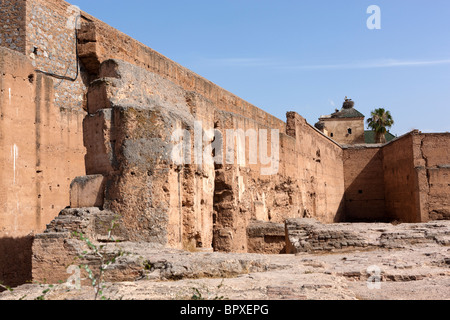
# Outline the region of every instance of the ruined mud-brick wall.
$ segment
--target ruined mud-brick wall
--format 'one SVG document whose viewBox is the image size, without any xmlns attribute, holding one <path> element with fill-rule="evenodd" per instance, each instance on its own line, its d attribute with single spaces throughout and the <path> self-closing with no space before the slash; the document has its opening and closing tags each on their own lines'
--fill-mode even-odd
<svg viewBox="0 0 450 320">
<path fill-rule="evenodd" d="M 89 75 L 91 80 L 99 77 L 99 67 L 102 62 L 112 58 L 126 61 L 171 81 L 189 94 L 186 99 L 196 120 L 202 121 L 208 129 L 220 124 L 225 117 L 223 128 L 260 129 L 278 129 L 280 133 L 282 163 L 280 167 L 280 174 L 273 177 L 261 176 L 259 167 L 241 166 L 217 168 L 215 174 L 219 177 L 215 184 L 218 190 L 227 185 L 218 182 L 226 173 L 230 178 L 229 185 L 232 186 L 232 198 L 221 196 L 227 192 L 217 191 L 213 200 L 203 199 L 199 196 L 189 196 L 193 199 L 182 200 L 180 205 L 176 203 L 176 196 L 170 202 L 175 211 L 186 210 L 193 201 L 197 203 L 215 203 L 216 241 L 218 247 L 222 241 L 221 237 L 230 237 L 230 227 L 234 245 L 223 245 L 229 250 L 233 249 L 245 250 L 245 230 L 248 220 L 255 219 L 281 221 L 288 216 L 321 214 L 319 218 L 326 217 L 327 221 L 333 221 L 332 212 L 336 202 L 340 204 L 342 197 L 342 186 L 336 189 L 331 186 L 327 188 L 323 185 L 311 180 L 317 169 L 311 169 L 307 178 L 302 179 L 302 184 L 297 183 L 295 174 L 297 166 L 296 147 L 292 138 L 286 135 L 286 124 L 278 119 L 239 98 L 129 37 L 87 14 L 82 13 L 81 28 L 78 33 L 78 50 L 84 73 Z M 198 175 L 198 170 L 185 170 L 178 172 L 170 179 L 178 181 L 185 175 L 183 182 L 191 195 L 199 194 L 202 184 L 191 183 L 188 177 Z M 39 5 L 58 12 L 69 13 L 68 8 L 62 1 L 48 1 Z M 106 167 L 99 169 L 100 161 L 87 161 L 87 173 L 92 174 L 102 173 L 111 166 L 106 162 L 102 162 Z M 226 217 L 224 208 L 229 207 L 233 204 L 230 210 L 234 212 L 230 223 Z M 305 157 L 313 162 L 316 168 L 321 161 L 316 161 L 316 148 L 313 155 Z M 104 119 L 110 116 L 110 111 L 100 111 L 98 117 Z M 196 240 L 205 246 L 210 247 L 209 240 Z M 339 168 L 339 155 L 331 168 Z M 180 228 L 180 224 L 175 220 L 172 229 Z M 303 196 L 297 196 L 299 188 L 303 188 Z M 94 159 L 98 154 L 88 152 Z M 343 172 L 341 167 L 333 172 Z M 317 189 L 308 191 L 310 186 Z M 86 131 L 91 129 L 85 124 Z M 332 195 L 329 201 L 327 193 Z M 198 190 L 192 190 L 194 185 Z M 222 214 L 217 214 L 219 208 Z M 327 143 L 334 144 L 327 139 Z"/>
<path fill-rule="evenodd" d="M 325 223 L 330 223 L 342 221 L 344 214 L 344 185 L 343 152 L 341 146 L 307 123 L 305 119 L 295 113 L 288 113 L 287 122 L 287 134 L 295 138 L 296 169 L 295 174 L 298 179 L 300 194 L 298 195 L 299 201 L 300 216 L 309 218 L 313 217 Z"/>
<path fill-rule="evenodd" d="M 267 127 L 279 129 L 281 132 L 285 132 L 285 122 L 262 110 L 189 70 L 139 42 L 86 13 L 82 13 L 82 22 L 79 34 L 79 54 L 88 72 L 96 75 L 100 63 L 109 59 L 119 59 L 128 62 L 159 75 L 166 79 L 170 80 L 185 90 L 195 92 L 211 102 L 217 109 L 234 113 L 266 125 Z"/>
<path fill-rule="evenodd" d="M 420 202 L 418 184 L 418 178 L 415 166 L 413 144 L 413 136 L 409 134 L 394 141 L 383 148 L 383 163 L 385 190 L 385 194 L 386 210 L 387 214 L 391 219 L 406 222 L 419 222 L 422 220 L 420 212 Z"/>
<path fill-rule="evenodd" d="M 84 123 L 85 135 L 87 175 L 101 174 L 107 178 L 104 207 L 121 214 L 131 240 L 154 242 L 174 247 L 206 249 L 211 248 L 222 251 L 247 251 L 247 228 L 253 221 L 282 223 L 289 217 L 313 216 L 328 222 L 336 221 L 336 213 L 342 214 L 343 179 L 342 154 L 337 145 L 308 124 L 303 118 L 292 112 L 291 135 L 271 128 L 252 119 L 217 109 L 212 102 L 195 92 L 187 91 L 158 75 L 120 60 L 108 60 L 100 65 L 99 79 L 91 83 L 87 97 L 89 114 Z M 190 147 L 185 150 L 191 163 L 178 165 L 170 157 L 174 145 L 169 136 L 177 129 L 185 129 L 189 134 Z M 200 150 L 204 154 L 211 141 L 223 141 L 223 145 L 214 150 L 216 163 L 199 162 L 195 157 L 196 140 L 204 143 Z M 300 162 L 305 168 L 308 177 L 299 179 L 297 168 Z M 263 163 L 260 153 L 262 147 L 267 147 L 268 163 Z M 265 130 L 267 142 L 258 135 Z M 209 137 L 205 133 L 214 129 L 214 135 Z M 200 132 L 196 131 L 196 122 L 201 124 Z M 227 158 L 232 147 L 231 159 Z M 298 146 L 296 137 L 302 140 Z"/>
<path fill-rule="evenodd" d="M 77 176 L 85 174 L 84 163 L 85 148 L 83 146 L 82 123 L 84 116 L 80 114 L 67 115 L 54 106 L 54 82 L 52 78 L 36 73 L 28 58 L 15 51 L 4 48 L 0 48 L 0 187 L 0 280 L 23 281 L 23 275 L 29 273 L 31 268 L 29 255 L 24 253 L 31 251 L 30 236 L 43 231 L 48 223 L 64 208 L 70 204 L 68 191 L 72 180 Z M 15 245 L 11 245 L 13 240 L 17 240 Z M 24 248 L 20 244 L 29 246 Z"/>
<path fill-rule="evenodd" d="M 185 130 L 194 138 L 195 121 L 201 119 L 206 127 L 213 128 L 214 110 L 205 108 L 194 111 L 194 104 L 200 107 L 203 102 L 192 93 L 187 92 L 167 79 L 131 64 L 118 60 L 109 60 L 101 64 L 98 79 L 91 84 L 88 95 L 88 108 L 89 114 L 84 121 L 85 135 L 84 140 L 87 148 L 86 165 L 88 175 L 102 175 L 106 178 L 103 207 L 118 213 L 122 216 L 121 223 L 129 230 L 128 240 L 150 242 L 180 248 L 211 248 L 212 240 L 212 208 L 214 181 L 214 164 L 178 163 L 173 162 L 172 153 L 176 141 L 172 141 L 172 136 L 178 129 Z M 186 152 L 191 154 L 194 146 L 190 140 L 191 146 Z M 200 138 L 203 142 L 203 131 Z"/>
<path fill-rule="evenodd" d="M 38 70 L 76 79 L 76 41 L 74 28 L 67 28 L 67 4 L 63 2 L 13 0 L 0 2 L 0 60 L 1 92 L 0 147 L 2 151 L 0 157 L 1 186 L 0 191 L 1 204 L 0 221 L 0 282 L 11 284 L 27 281 L 31 272 L 31 243 L 33 235 L 43 231 L 48 223 L 63 209 L 70 204 L 69 197 L 70 184 L 75 177 L 85 174 L 84 161 L 85 149 L 83 145 L 82 123 L 86 113 L 83 109 L 83 94 L 85 90 L 82 76 L 78 76 L 75 81 L 62 81 L 54 77 L 48 77 Z"/>
<path fill-rule="evenodd" d="M 298 201 L 299 187 L 293 168 L 295 163 L 295 141 L 285 133 L 267 126 L 252 119 L 226 111 L 216 111 L 215 126 L 223 135 L 224 144 L 222 152 L 224 163 L 215 165 L 214 212 L 214 247 L 222 251 L 247 252 L 248 248 L 248 240 L 247 228 L 252 221 L 273 222 L 283 222 L 286 217 L 299 215 Z M 235 148 L 231 164 L 226 161 L 227 153 L 229 147 Z M 263 152 L 269 159 L 268 164 L 261 160 L 261 148 L 267 148 L 267 153 Z M 236 133 L 235 137 L 227 134 L 228 129 Z M 276 149 L 271 146 L 276 143 Z M 264 133 L 262 138 L 259 133 Z M 256 161 L 252 160 L 253 156 Z"/>
<path fill-rule="evenodd" d="M 169 244 L 176 245 L 187 240 L 180 238 L 180 220 L 184 216 L 191 220 L 192 213 L 189 208 L 206 206 L 215 207 L 207 215 L 216 219 L 215 235 L 229 236 L 229 224 L 225 215 L 216 214 L 227 206 L 228 197 L 221 197 L 226 192 L 218 191 L 210 198 L 201 196 L 205 190 L 220 190 L 222 177 L 228 174 L 232 188 L 233 216 L 232 225 L 233 241 L 240 250 L 245 250 L 245 231 L 248 220 L 255 219 L 281 221 L 287 216 L 310 215 L 320 211 L 322 216 L 331 215 L 332 210 L 323 210 L 315 204 L 325 202 L 326 190 L 308 192 L 308 188 L 315 185 L 311 174 L 301 183 L 297 183 L 297 145 L 292 137 L 286 134 L 286 124 L 278 119 L 226 91 L 158 53 L 85 13 L 80 18 L 81 27 L 76 40 L 74 28 L 69 23 L 75 12 L 69 4 L 63 1 L 26 0 L 22 1 L 2 2 L 2 9 L 7 15 L 16 17 L 19 34 L 7 34 L 11 48 L 24 53 L 37 73 L 36 78 L 42 77 L 42 72 L 53 75 L 47 99 L 53 106 L 50 111 L 55 112 L 54 126 L 70 130 L 69 150 L 77 150 L 77 156 L 70 159 L 73 171 L 83 175 L 81 156 L 83 147 L 78 135 L 84 130 L 84 143 L 88 151 L 86 162 L 86 173 L 109 175 L 119 172 L 123 175 L 106 196 L 105 203 L 120 212 L 125 207 L 130 213 L 139 196 L 144 203 L 144 193 L 125 186 L 139 185 L 136 180 L 137 173 L 131 169 L 130 160 L 125 157 L 124 162 L 118 165 L 118 156 L 101 160 L 103 154 L 95 151 L 102 144 L 107 155 L 116 152 L 115 144 L 121 142 L 121 147 L 132 134 L 124 134 L 124 138 L 109 135 L 106 145 L 103 138 L 96 141 L 92 137 L 99 133 L 95 128 L 100 128 L 104 139 L 108 134 L 108 128 L 120 128 L 120 133 L 134 130 L 133 121 L 137 119 L 143 120 L 142 125 L 155 126 L 155 135 L 159 128 L 153 124 L 153 115 L 143 116 L 140 110 L 132 115 L 129 106 L 125 109 L 96 106 L 82 126 L 79 121 L 87 108 L 87 86 L 100 76 L 100 63 L 113 58 L 119 58 L 172 83 L 178 91 L 172 95 L 184 101 L 192 117 L 209 129 L 218 126 L 229 128 L 280 130 L 281 156 L 280 175 L 261 176 L 260 167 L 236 166 L 210 169 L 215 175 L 204 173 L 196 167 L 172 168 L 172 172 L 161 174 L 169 185 L 178 185 L 177 190 L 164 189 L 166 193 L 178 195 L 170 198 L 169 207 L 178 213 L 170 215 L 168 233 L 173 235 L 166 238 Z M 210 247 L 212 234 L 208 236 L 198 236 L 193 228 L 189 233 L 197 245 Z M 65 161 L 56 161 L 58 172 L 66 170 Z M 48 181 L 48 172 L 38 169 L 43 181 Z M 59 205 L 55 205 L 53 211 L 46 211 L 50 217 L 61 209 Z M 68 195 L 67 184 L 60 183 L 61 192 Z M 47 146 L 47 141 L 39 141 L 39 150 Z M 80 65 L 77 71 L 76 49 L 78 49 Z M 161 232 L 153 230 L 155 237 L 165 237 Z M 206 182 L 194 182 L 201 175 Z M 89 123 L 94 117 L 98 120 L 94 126 Z M 339 194 L 340 189 L 330 189 L 331 193 Z M 311 159 L 316 165 L 316 149 Z M 146 220 L 136 216 L 136 221 Z M 65 178 L 69 183 L 74 177 Z M 103 85 L 100 81 L 92 86 Z M 302 196 L 297 195 L 303 187 Z M 50 222 L 43 219 L 42 224 Z M 232 245 L 225 250 L 236 247 Z M 71 127 L 76 122 L 76 128 Z"/>
<path fill-rule="evenodd" d="M 0 2 L 0 46 L 20 52 L 29 57 L 34 68 L 41 71 L 69 78 L 73 81 L 55 79 L 54 88 L 54 105 L 63 112 L 83 111 L 86 88 L 85 82 L 88 83 L 87 74 L 78 70 L 80 67 L 77 63 L 76 55 L 77 41 L 75 29 L 75 14 L 74 7 L 64 1 L 52 0 L 9 0 Z"/>
<path fill-rule="evenodd" d="M 450 133 L 430 133 L 428 134 L 412 134 L 414 155 L 414 164 L 416 169 L 420 201 L 420 209 L 422 221 L 445 219 L 443 220 L 450 220 L 450 148 Z"/>
<path fill-rule="evenodd" d="M 26 0 L 19 1 L 15 0 L 5 0 L 0 2 L 0 46 L 4 47 L 24 53 L 25 53 L 26 34 L 26 30 L 25 26 L 26 22 L 25 14 L 26 10 Z"/>
<path fill-rule="evenodd" d="M 382 221 L 386 219 L 385 200 L 384 174 L 383 167 L 383 154 L 380 147 L 358 146 L 349 146 L 344 148 L 343 152 L 344 164 L 345 186 L 345 221 Z"/>
<path fill-rule="evenodd" d="M 45 227 L 58 212 L 69 204 L 68 193 L 71 181 L 78 175 L 84 175 L 84 154 L 82 121 L 85 115 L 85 97 L 86 88 L 83 81 L 88 75 L 77 68 L 75 26 L 70 24 L 69 18 L 74 14 L 70 5 L 62 1 L 20 0 L 12 0 L 0 2 L 1 15 L 0 46 L 14 50 L 24 55 L 20 57 L 10 54 L 5 54 L 4 65 L 21 66 L 17 69 L 26 67 L 35 85 L 34 91 L 20 96 L 31 101 L 33 110 L 24 114 L 25 108 L 21 101 L 13 101 L 26 86 L 17 86 L 16 91 L 4 83 L 3 97 L 13 97 L 8 103 L 15 108 L 15 114 L 11 114 L 11 121 L 23 125 L 14 132 L 14 138 L 21 137 L 30 141 L 26 148 L 20 148 L 13 140 L 10 148 L 15 148 L 16 170 L 21 170 L 25 167 L 20 161 L 25 151 L 36 155 L 35 174 L 26 174 L 34 183 L 41 186 L 37 189 L 48 189 L 65 201 L 51 201 L 42 190 L 36 194 L 43 213 L 33 220 L 39 221 L 33 229 L 26 223 L 21 224 L 23 229 L 30 233 L 43 231 Z M 66 81 L 53 76 L 44 76 L 44 72 L 67 77 Z M 47 168 L 45 156 L 52 157 L 52 166 Z M 15 68 L 9 68 L 10 76 L 15 77 Z M 5 124 L 5 132 L 11 132 Z M 25 121 L 29 118 L 33 118 L 33 122 Z M 40 178 L 34 178 L 37 171 Z M 27 165 L 28 170 L 34 166 Z M 29 190 L 28 195 L 35 194 Z M 10 57 L 13 61 L 6 61 Z M 11 189 L 7 193 L 14 193 Z M 30 210 L 27 214 L 32 215 Z"/>
<path fill-rule="evenodd" d="M 449 219 L 449 213 L 450 209 L 448 197 L 450 190 L 449 164 L 450 160 L 450 133 L 422 134 L 417 131 L 413 131 L 383 146 L 350 146 L 344 147 L 345 200 L 345 221 L 392 221 L 396 220 L 402 222 L 426 222 L 430 220 Z"/>
<path fill-rule="evenodd" d="M 386 210 L 389 218 L 405 222 L 424 222 L 435 219 L 449 219 L 450 207 L 448 197 L 450 190 L 450 180 L 449 173 L 450 153 L 448 152 L 450 144 L 450 134 L 446 133 L 438 134 L 422 134 L 417 131 L 414 131 L 388 144 L 383 147 L 383 163 L 385 186 Z"/>
</svg>

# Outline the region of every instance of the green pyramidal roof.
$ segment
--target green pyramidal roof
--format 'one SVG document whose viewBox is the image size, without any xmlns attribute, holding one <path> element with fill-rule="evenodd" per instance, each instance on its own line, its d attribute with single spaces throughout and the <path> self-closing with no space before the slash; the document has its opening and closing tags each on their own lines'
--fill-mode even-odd
<svg viewBox="0 0 450 320">
<path fill-rule="evenodd" d="M 371 131 L 367 130 L 369 131 L 365 131 L 364 135 L 365 137 L 365 143 L 368 144 L 375 144 L 376 142 L 376 135 L 375 131 Z M 389 142 L 395 139 L 397 137 L 395 136 L 389 132 L 387 132 L 385 138 L 386 136 L 386 142 Z"/>
</svg>

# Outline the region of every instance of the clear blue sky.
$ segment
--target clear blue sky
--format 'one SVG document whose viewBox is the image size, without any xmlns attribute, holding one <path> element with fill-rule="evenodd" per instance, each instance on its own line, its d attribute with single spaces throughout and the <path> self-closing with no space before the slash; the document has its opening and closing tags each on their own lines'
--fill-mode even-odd
<svg viewBox="0 0 450 320">
<path fill-rule="evenodd" d="M 341 108 L 345 95 L 355 100 L 357 109 L 368 116 L 373 108 L 384 107 L 391 111 L 396 122 L 391 132 L 401 135 L 415 128 L 426 132 L 450 132 L 450 0 L 339 0 L 168 0 L 162 1 L 68 0 L 73 4 L 213 82 L 283 120 L 287 111 L 296 111 L 314 125 L 320 115 L 331 114 L 337 108 Z M 381 10 L 381 30 L 368 30 L 366 23 L 370 15 L 366 12 L 369 5 L 378 5 Z"/>
</svg>

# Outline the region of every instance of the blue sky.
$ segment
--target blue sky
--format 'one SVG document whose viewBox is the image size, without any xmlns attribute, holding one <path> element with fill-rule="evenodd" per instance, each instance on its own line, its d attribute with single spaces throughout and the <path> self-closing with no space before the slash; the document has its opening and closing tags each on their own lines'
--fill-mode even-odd
<svg viewBox="0 0 450 320">
<path fill-rule="evenodd" d="M 450 132 L 450 1 L 446 0 L 339 0 L 168 0 L 162 1 L 68 0 L 82 9 L 240 97 L 283 120 L 287 111 L 297 111 L 313 125 L 321 115 L 330 114 L 340 107 L 346 95 L 356 101 L 356 108 L 367 116 L 376 108 L 383 107 L 391 111 L 396 123 L 391 132 L 401 135 L 415 128 L 426 132 Z M 370 15 L 366 9 L 371 5 L 377 5 L 381 10 L 381 30 L 368 30 L 366 22 Z"/>
</svg>

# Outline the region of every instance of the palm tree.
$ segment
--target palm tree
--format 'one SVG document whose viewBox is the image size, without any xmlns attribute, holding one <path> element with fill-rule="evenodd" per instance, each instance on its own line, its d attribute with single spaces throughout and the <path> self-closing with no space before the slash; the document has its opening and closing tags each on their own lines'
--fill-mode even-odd
<svg viewBox="0 0 450 320">
<path fill-rule="evenodd" d="M 394 125 L 394 121 L 392 117 L 390 112 L 385 110 L 384 108 L 379 108 L 372 111 L 371 116 L 367 121 L 368 127 L 373 130 L 376 134 L 376 143 L 386 143 L 386 134 L 389 128 L 390 128 Z"/>
</svg>

